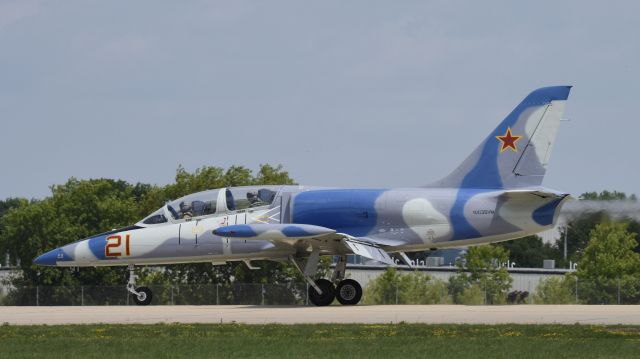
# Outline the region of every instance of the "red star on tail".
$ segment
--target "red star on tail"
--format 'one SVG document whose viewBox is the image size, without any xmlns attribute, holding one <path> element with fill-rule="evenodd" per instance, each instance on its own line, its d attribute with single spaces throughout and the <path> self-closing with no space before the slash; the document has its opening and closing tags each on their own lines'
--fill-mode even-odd
<svg viewBox="0 0 640 359">
<path fill-rule="evenodd" d="M 501 146 L 500 151 L 501 153 L 505 151 L 506 149 L 510 148 L 515 152 L 517 152 L 518 148 L 517 150 L 516 142 L 522 138 L 522 136 L 513 136 L 510 127 L 508 127 L 508 128 L 505 135 L 503 136 L 496 136 L 497 139 L 501 141 Z"/>
</svg>

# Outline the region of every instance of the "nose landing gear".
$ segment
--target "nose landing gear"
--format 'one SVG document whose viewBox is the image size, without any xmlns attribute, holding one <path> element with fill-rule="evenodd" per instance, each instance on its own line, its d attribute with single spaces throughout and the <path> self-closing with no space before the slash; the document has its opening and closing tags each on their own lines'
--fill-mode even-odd
<svg viewBox="0 0 640 359">
<path fill-rule="evenodd" d="M 134 265 L 128 265 L 129 275 L 129 279 L 127 285 L 127 289 L 132 295 L 134 302 L 138 305 L 149 305 L 152 300 L 152 291 L 147 287 L 140 287 L 136 288 L 135 283 L 138 276 L 134 273 Z"/>
<path fill-rule="evenodd" d="M 140 287 L 136 289 L 137 293 L 133 295 L 134 302 L 138 305 L 148 305 L 151 303 L 152 297 L 152 291 L 147 287 Z"/>
</svg>

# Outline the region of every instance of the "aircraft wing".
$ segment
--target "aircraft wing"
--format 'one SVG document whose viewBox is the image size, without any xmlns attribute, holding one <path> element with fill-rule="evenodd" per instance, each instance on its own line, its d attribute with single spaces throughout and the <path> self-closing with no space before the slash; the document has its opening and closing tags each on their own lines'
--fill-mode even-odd
<svg viewBox="0 0 640 359">
<path fill-rule="evenodd" d="M 274 243 L 287 244 L 305 248 L 309 246 L 319 248 L 326 254 L 355 254 L 388 264 L 396 264 L 384 249 L 384 244 L 378 243 L 371 239 L 353 237 L 347 234 L 339 233 L 332 229 L 319 226 L 303 224 L 240 224 L 217 228 L 213 231 L 214 235 L 227 238 L 236 238 L 250 240 L 266 240 Z"/>
</svg>

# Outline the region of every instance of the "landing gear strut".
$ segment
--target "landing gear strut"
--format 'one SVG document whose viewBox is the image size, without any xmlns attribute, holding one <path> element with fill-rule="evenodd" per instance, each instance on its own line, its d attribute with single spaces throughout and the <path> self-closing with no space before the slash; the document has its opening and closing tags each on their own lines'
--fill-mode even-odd
<svg viewBox="0 0 640 359">
<path fill-rule="evenodd" d="M 128 267 L 129 273 L 129 279 L 127 285 L 127 289 L 132 295 L 134 302 L 138 305 L 150 305 L 152 298 L 152 291 L 147 287 L 140 287 L 136 288 L 135 285 L 136 280 L 138 277 L 134 271 L 134 265 L 130 264 Z"/>
<path fill-rule="evenodd" d="M 289 258 L 295 267 L 301 272 L 309 285 L 308 292 L 308 297 L 310 302 L 317 306 L 325 306 L 330 305 L 336 298 L 342 305 L 354 305 L 358 303 L 362 296 L 362 288 L 357 281 L 350 279 L 344 279 L 346 266 L 346 256 L 341 256 L 333 272 L 331 280 L 324 279 L 312 280 L 317 272 L 317 266 L 319 259 L 319 251 L 314 249 L 306 262 L 303 270 L 294 257 Z M 337 286 L 333 285 L 337 282 Z"/>
<path fill-rule="evenodd" d="M 332 279 L 333 283 L 337 283 L 335 294 L 337 300 L 343 305 L 354 305 L 358 303 L 362 296 L 362 288 L 357 281 L 350 279 L 344 279 L 346 270 L 346 265 L 347 257 L 344 255 L 339 257 L 333 272 Z"/>
</svg>

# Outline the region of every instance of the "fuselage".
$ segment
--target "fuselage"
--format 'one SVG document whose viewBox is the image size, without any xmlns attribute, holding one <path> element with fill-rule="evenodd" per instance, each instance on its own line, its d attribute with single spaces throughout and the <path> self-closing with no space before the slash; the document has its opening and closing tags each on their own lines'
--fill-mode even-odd
<svg viewBox="0 0 640 359">
<path fill-rule="evenodd" d="M 170 203 L 134 225 L 81 240 L 46 253 L 36 259 L 36 264 L 78 267 L 87 266 L 147 265 L 198 262 L 222 263 L 240 260 L 281 260 L 308 249 L 301 241 L 282 242 L 253 238 L 228 238 L 216 235 L 212 232 L 221 227 L 239 224 L 279 223 L 302 224 L 326 227 L 341 233 L 383 246 L 389 252 L 426 250 L 432 248 L 458 247 L 513 239 L 537 233 L 553 226 L 566 195 L 550 191 L 554 196 L 523 195 L 499 189 L 419 188 L 383 189 L 345 189 L 298 186 L 253 186 L 221 189 L 196 193 Z M 329 242 L 320 245 L 324 254 L 347 254 L 341 246 Z"/>
</svg>

